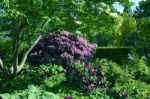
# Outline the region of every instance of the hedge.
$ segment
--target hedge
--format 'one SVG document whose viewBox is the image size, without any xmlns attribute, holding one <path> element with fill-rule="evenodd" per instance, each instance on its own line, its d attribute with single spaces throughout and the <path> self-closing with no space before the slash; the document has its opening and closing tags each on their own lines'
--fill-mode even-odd
<svg viewBox="0 0 150 99">
<path fill-rule="evenodd" d="M 101 58 L 99 59 L 105 58 L 109 60 L 111 60 L 119 64 L 121 64 L 127 61 L 128 57 L 128 54 L 132 52 L 131 51 L 134 49 L 131 47 L 98 47 L 96 50 L 95 54 L 94 55 L 94 59 L 97 58 Z"/>
</svg>

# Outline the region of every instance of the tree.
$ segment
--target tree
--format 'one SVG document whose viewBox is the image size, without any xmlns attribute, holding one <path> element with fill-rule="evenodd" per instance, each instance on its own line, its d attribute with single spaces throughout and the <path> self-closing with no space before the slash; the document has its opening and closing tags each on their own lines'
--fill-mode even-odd
<svg viewBox="0 0 150 99">
<path fill-rule="evenodd" d="M 141 34 L 144 38 L 146 43 L 147 48 L 149 48 L 150 44 L 150 17 L 146 18 L 141 18 L 139 21 L 138 28 Z"/>
<path fill-rule="evenodd" d="M 149 37 L 150 39 L 150 5 L 149 7 L 150 3 L 150 0 L 144 0 L 140 2 L 139 5 L 134 12 L 134 16 L 137 18 L 138 22 L 138 30 L 144 39 L 146 44 L 144 45 L 146 45 L 146 49 L 150 50 L 149 49 L 150 41 Z"/>
<path fill-rule="evenodd" d="M 132 32 L 135 32 L 137 28 L 137 22 L 135 18 L 130 15 L 124 15 L 123 22 L 121 28 L 122 33 L 123 37 L 126 37 L 126 35 L 127 35 Z M 123 39 L 124 39 L 125 38 L 123 38 Z"/>
<path fill-rule="evenodd" d="M 32 8 L 31 6 L 32 2 L 30 5 L 29 2 L 27 1 L 23 3 L 29 4 L 28 6 L 26 4 L 18 5 L 24 2 L 15 1 L 14 1 L 5 0 L 0 3 L 1 9 L 1 13 L 2 13 L 0 17 L 1 22 L 0 27 L 1 32 L 0 33 L 3 34 L 4 39 L 7 39 L 4 37 L 6 37 L 10 38 L 11 42 L 11 46 L 10 47 L 12 54 L 12 65 L 11 67 L 5 66 L 3 66 L 3 61 L 1 60 L 0 68 L 1 72 L 3 72 L 5 80 L 12 79 L 14 78 L 16 74 L 20 71 L 25 63 L 28 54 L 40 39 L 42 37 L 40 36 L 38 37 L 33 44 L 26 52 L 23 57 L 20 63 L 18 62 L 18 58 L 20 46 L 24 39 L 23 37 L 26 36 L 26 39 L 29 35 L 29 33 L 27 31 L 29 26 L 34 28 L 34 26 L 33 21 L 37 20 L 36 18 L 31 21 L 30 19 L 31 18 L 36 15 L 34 14 L 29 17 L 28 14 L 32 10 L 30 8 Z M 42 18 L 45 16 L 41 14 L 41 12 L 37 13 L 36 14 L 40 14 L 37 16 Z M 27 33 L 28 35 L 24 35 L 24 33 Z M 30 7 L 27 10 L 26 8 L 28 7 Z M 33 9 L 33 13 L 35 9 Z M 40 20 L 38 21 L 42 21 L 44 20 Z M 36 5 L 35 3 L 34 7 Z M 24 9 L 24 14 L 23 12 Z M 31 27 L 30 29 L 32 29 Z M 31 30 L 30 32 L 32 32 Z"/>
<path fill-rule="evenodd" d="M 135 16 L 135 17 L 140 18 L 145 17 L 149 17 L 150 15 L 150 5 L 149 7 L 150 3 L 150 0 L 141 0 L 143 1 L 139 2 L 139 5 L 134 12 Z"/>
</svg>

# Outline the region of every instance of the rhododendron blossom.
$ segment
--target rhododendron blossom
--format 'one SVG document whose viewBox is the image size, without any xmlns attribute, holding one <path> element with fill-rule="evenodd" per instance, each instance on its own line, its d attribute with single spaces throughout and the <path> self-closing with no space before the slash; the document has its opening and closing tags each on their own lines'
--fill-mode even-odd
<svg viewBox="0 0 150 99">
<path fill-rule="evenodd" d="M 72 33 L 65 31 L 56 31 L 58 32 L 51 33 L 45 37 L 42 38 L 37 45 L 31 52 L 29 56 L 29 59 L 31 63 L 38 64 L 43 64 L 50 62 L 54 62 L 56 64 L 62 65 L 66 67 L 68 65 L 70 65 L 77 60 L 84 63 L 88 63 L 91 58 L 92 54 L 92 53 L 96 47 L 94 44 L 90 44 L 86 39 L 80 36 L 72 34 Z M 67 59 L 67 61 L 64 60 Z"/>
</svg>

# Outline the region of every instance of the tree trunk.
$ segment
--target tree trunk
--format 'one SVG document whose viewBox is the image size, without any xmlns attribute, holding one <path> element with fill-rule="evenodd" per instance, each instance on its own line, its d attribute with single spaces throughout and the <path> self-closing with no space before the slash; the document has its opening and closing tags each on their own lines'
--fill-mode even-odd
<svg viewBox="0 0 150 99">
<path fill-rule="evenodd" d="M 19 49 L 19 44 L 18 40 L 19 42 L 18 38 L 15 37 L 12 43 L 13 43 L 13 70 L 12 74 L 15 75 L 17 72 L 18 61 Z"/>
</svg>

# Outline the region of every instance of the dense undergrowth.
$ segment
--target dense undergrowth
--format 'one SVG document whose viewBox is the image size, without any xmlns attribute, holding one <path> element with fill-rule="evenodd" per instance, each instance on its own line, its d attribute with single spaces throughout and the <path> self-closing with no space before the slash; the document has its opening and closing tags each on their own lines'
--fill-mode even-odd
<svg viewBox="0 0 150 99">
<path fill-rule="evenodd" d="M 87 80 L 86 78 L 85 80 L 86 76 L 73 75 L 72 78 L 73 82 L 68 82 L 66 79 L 65 75 L 65 71 L 61 66 L 49 64 L 40 66 L 38 68 L 33 66 L 28 67 L 19 75 L 17 77 L 14 81 L 14 82 L 18 82 L 14 85 L 12 85 L 8 87 L 7 86 L 5 90 L 1 91 L 0 89 L 1 93 L 5 93 L 0 95 L 4 99 L 14 99 L 14 98 L 11 97 L 16 97 L 15 99 L 23 99 L 21 97 L 32 99 L 44 99 L 62 99 L 67 96 L 71 96 L 74 99 L 96 99 L 100 98 L 105 99 L 122 99 L 126 98 L 131 99 L 148 99 L 150 94 L 150 71 L 149 73 L 150 68 L 147 64 L 143 59 L 139 59 L 135 58 L 132 60 L 130 59 L 126 65 L 121 66 L 114 62 L 103 59 L 102 60 L 98 59 L 97 59 L 89 64 L 91 68 L 95 68 L 100 67 L 101 74 L 96 73 L 92 75 L 88 74 L 89 73 L 86 69 L 85 65 L 78 63 L 75 64 L 76 68 L 76 70 L 79 70 L 78 73 L 87 74 Z M 104 85 L 95 89 L 90 91 L 86 89 L 86 83 L 88 84 L 87 88 L 91 89 L 93 85 L 99 83 Z M 97 78 L 92 78 L 93 76 L 94 75 L 98 76 L 101 75 L 100 79 L 102 79 L 97 82 Z M 1 89 L 5 88 L 3 87 L 1 86 Z M 47 98 L 49 97 L 55 97 L 53 98 Z M 89 77 L 91 79 L 90 83 Z M 91 69 L 91 71 L 93 70 L 95 69 Z M 5 94 L 7 93 L 11 93 L 9 94 Z M 65 99 L 69 99 L 71 98 L 67 98 Z"/>
</svg>

